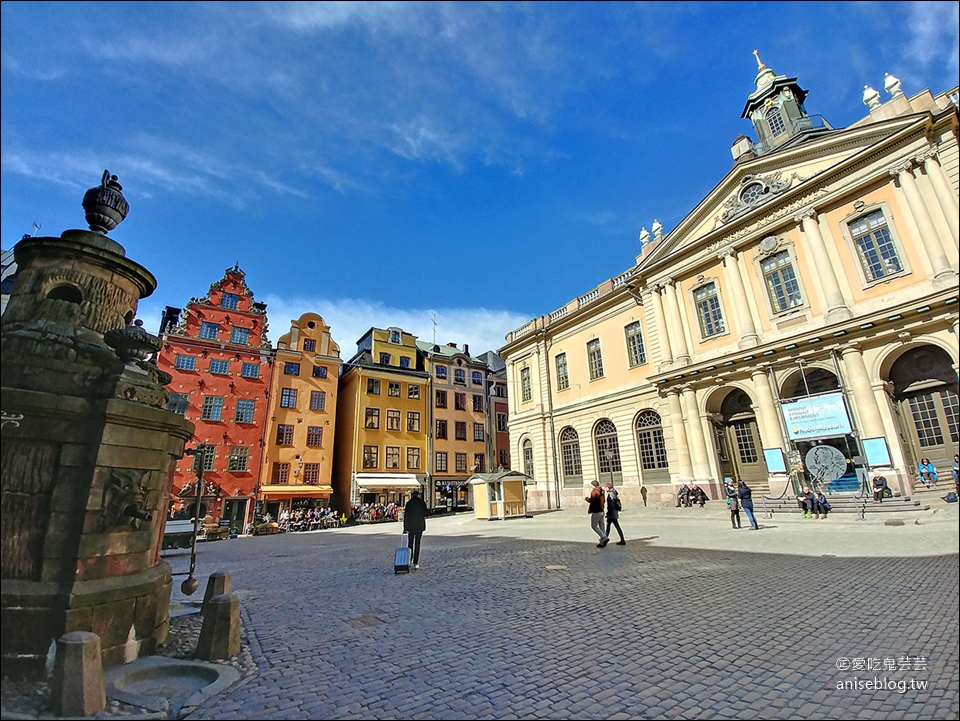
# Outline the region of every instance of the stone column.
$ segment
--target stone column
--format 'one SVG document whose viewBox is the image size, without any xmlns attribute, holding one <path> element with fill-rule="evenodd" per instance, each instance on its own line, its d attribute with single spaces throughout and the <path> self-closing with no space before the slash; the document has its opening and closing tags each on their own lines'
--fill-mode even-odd
<svg viewBox="0 0 960 721">
<path fill-rule="evenodd" d="M 678 389 L 671 389 L 667 395 L 670 412 L 670 421 L 673 433 L 679 479 L 681 483 L 689 482 L 693 477 L 691 461 L 679 396 L 680 392 Z"/>
<path fill-rule="evenodd" d="M 648 287 L 653 303 L 655 321 L 660 341 L 659 345 L 660 351 L 660 361 L 662 365 L 672 365 L 673 361 L 673 355 L 667 325 L 665 319 L 662 299 L 660 293 L 660 286 L 652 283 Z"/>
<path fill-rule="evenodd" d="M 934 284 L 942 288 L 948 283 L 954 283 L 954 274 L 950 266 L 944 246 L 934 224 L 917 186 L 915 178 L 912 173 L 912 162 L 909 162 L 889 171 L 897 180 L 906 199 L 908 207 L 917 225 L 921 243 L 930 261 L 934 276 Z"/>
<path fill-rule="evenodd" d="M 725 278 L 730 289 L 735 313 L 740 331 L 739 348 L 756 347 L 760 342 L 749 306 L 746 291 L 739 268 L 736 251 L 728 247 L 721 251 L 718 256 L 723 266 Z"/>
<path fill-rule="evenodd" d="M 692 387 L 686 385 L 681 392 L 685 408 L 686 428 L 688 435 L 694 478 L 698 480 L 709 480 L 710 472 L 706 446 L 702 425 L 697 407 L 696 394 Z"/>
<path fill-rule="evenodd" d="M 954 245 L 960 243 L 960 221 L 958 217 L 960 213 L 958 206 L 957 199 L 941 166 L 939 158 L 935 150 L 931 149 L 927 154 L 918 158 L 918 162 L 922 163 L 923 169 L 930 181 L 944 217 L 953 237 Z"/>
<path fill-rule="evenodd" d="M 848 344 L 839 349 L 845 373 L 856 403 L 860 425 L 859 430 L 862 438 L 885 437 L 884 427 L 879 407 L 863 358 L 860 348 L 857 344 Z"/>
<path fill-rule="evenodd" d="M 769 381 L 768 373 L 762 367 L 752 370 L 751 377 L 757 400 L 757 413 L 761 435 L 762 447 L 769 448 L 779 447 L 785 450 L 785 445 L 775 400 Z"/>
<path fill-rule="evenodd" d="M 666 299 L 667 320 L 669 328 L 669 333 L 675 360 L 678 364 L 687 365 L 690 361 L 690 357 L 686 342 L 678 298 L 676 293 L 675 282 L 671 279 L 667 279 L 662 286 L 664 295 Z"/>
<path fill-rule="evenodd" d="M 816 210 L 808 209 L 793 219 L 800 223 L 802 231 L 807 240 L 811 255 L 811 259 L 824 292 L 825 308 L 825 317 L 828 322 L 847 319 L 853 316 L 843 297 L 833 266 L 831 262 L 820 230 Z"/>
</svg>

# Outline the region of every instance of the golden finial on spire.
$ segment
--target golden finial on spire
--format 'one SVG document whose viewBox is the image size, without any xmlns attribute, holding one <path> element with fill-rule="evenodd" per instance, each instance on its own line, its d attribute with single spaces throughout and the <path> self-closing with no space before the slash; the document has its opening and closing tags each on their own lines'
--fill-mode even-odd
<svg viewBox="0 0 960 721">
<path fill-rule="evenodd" d="M 758 70 L 762 70 L 765 67 L 763 63 L 759 57 L 758 50 L 759 49 L 755 49 L 751 52 L 754 54 L 758 64 Z"/>
</svg>

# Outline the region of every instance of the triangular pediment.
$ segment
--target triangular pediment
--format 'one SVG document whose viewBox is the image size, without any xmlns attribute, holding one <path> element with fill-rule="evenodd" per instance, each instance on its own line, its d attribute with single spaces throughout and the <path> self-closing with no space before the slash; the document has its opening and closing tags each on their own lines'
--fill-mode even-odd
<svg viewBox="0 0 960 721">
<path fill-rule="evenodd" d="M 871 154 L 885 141 L 915 125 L 924 121 L 925 115 L 912 115 L 885 122 L 821 134 L 802 143 L 735 165 L 723 179 L 680 223 L 657 243 L 642 253 L 636 268 L 653 272 L 669 258 L 715 244 L 725 233 L 739 227 L 745 219 L 754 219 L 775 208 L 804 196 L 804 188 L 813 188 L 822 178 Z"/>
</svg>

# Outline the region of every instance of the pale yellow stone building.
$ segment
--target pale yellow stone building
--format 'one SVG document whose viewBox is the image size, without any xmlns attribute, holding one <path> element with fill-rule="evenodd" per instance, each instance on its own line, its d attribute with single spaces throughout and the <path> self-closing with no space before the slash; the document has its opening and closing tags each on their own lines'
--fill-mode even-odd
<svg viewBox="0 0 960 721">
<path fill-rule="evenodd" d="M 742 114 L 753 123 L 757 141 L 741 136 L 733 144 L 734 167 L 669 233 L 657 221 L 640 235 L 641 251 L 629 269 L 509 334 L 500 354 L 507 363 L 510 441 L 516 467 L 536 480 L 527 497 L 531 510 L 583 503 L 584 487 L 591 479 L 613 480 L 627 504 L 640 502 L 641 489 L 652 501 L 671 502 L 680 483 L 701 485 L 716 499 L 724 476 L 747 481 L 757 493 L 779 495 L 804 482 L 835 492 L 857 492 L 867 473 L 880 468 L 895 491 L 910 493 L 920 458 L 929 457 L 949 485 L 951 459 L 958 449 L 958 129 L 957 88 L 935 95 L 926 90 L 905 96 L 896 77 L 885 78 L 886 101 L 868 87 L 863 95 L 869 114 L 848 128 L 836 129 L 806 111 L 798 79 L 777 75 L 759 61 L 755 89 Z"/>
</svg>

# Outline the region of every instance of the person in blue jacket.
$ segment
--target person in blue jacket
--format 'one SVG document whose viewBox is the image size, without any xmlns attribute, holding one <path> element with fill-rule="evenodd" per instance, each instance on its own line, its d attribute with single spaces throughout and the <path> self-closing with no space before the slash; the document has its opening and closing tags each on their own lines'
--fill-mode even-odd
<svg viewBox="0 0 960 721">
<path fill-rule="evenodd" d="M 918 466 L 918 472 L 920 481 L 929 487 L 937 487 L 938 475 L 934 465 L 930 462 L 928 458 L 922 458 Z"/>
<path fill-rule="evenodd" d="M 754 512 L 754 508 L 752 500 L 752 490 L 742 481 L 738 481 L 737 486 L 737 495 L 740 500 L 740 504 L 747 516 L 751 530 L 760 530 Z"/>
</svg>

